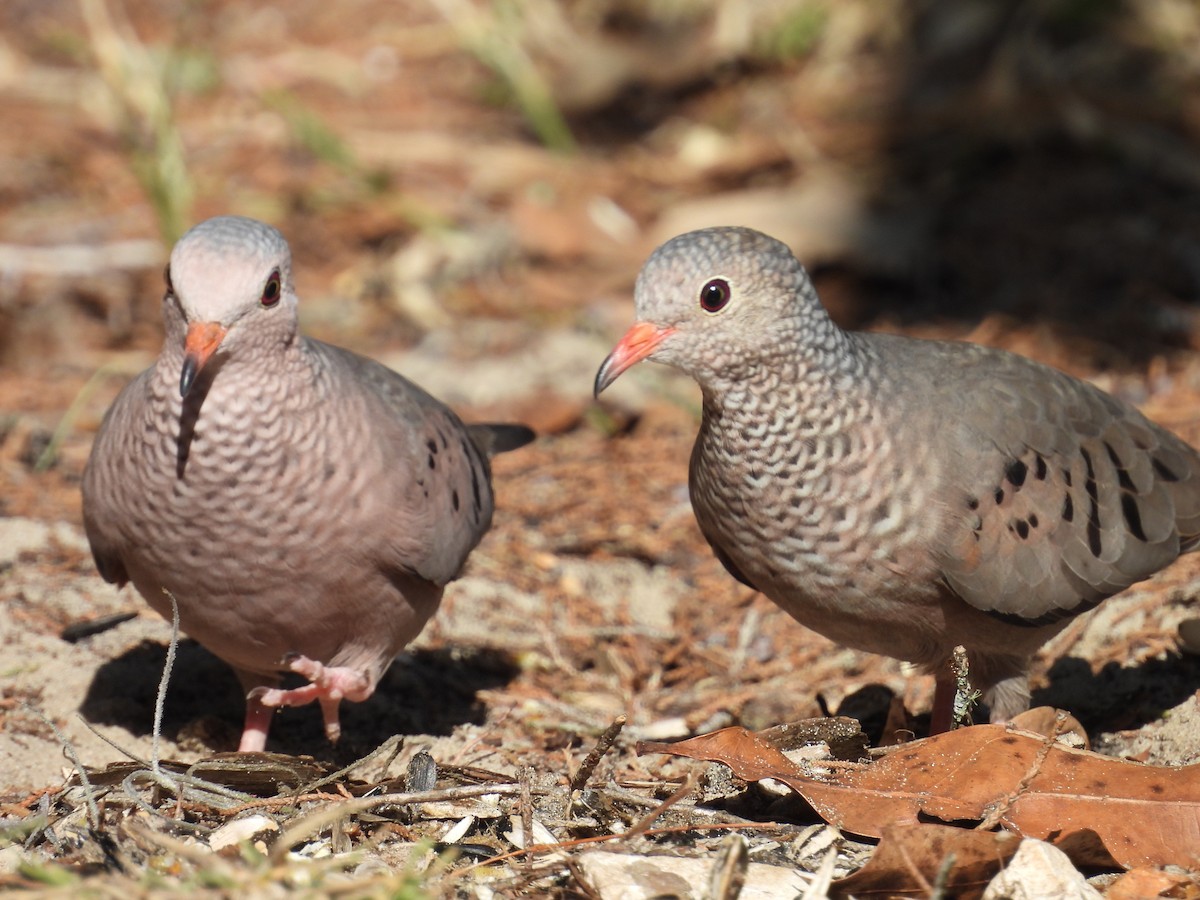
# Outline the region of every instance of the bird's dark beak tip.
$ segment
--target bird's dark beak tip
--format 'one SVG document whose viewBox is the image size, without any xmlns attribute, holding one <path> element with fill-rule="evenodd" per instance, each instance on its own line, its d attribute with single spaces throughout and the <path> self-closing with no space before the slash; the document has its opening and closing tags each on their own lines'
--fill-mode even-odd
<svg viewBox="0 0 1200 900">
<path fill-rule="evenodd" d="M 604 360 L 596 375 L 593 386 L 593 398 L 598 399 L 600 394 L 616 379 L 610 375 L 611 363 L 611 356 Z"/>
<path fill-rule="evenodd" d="M 189 354 L 185 358 L 181 373 L 180 384 L 180 396 L 186 398 L 192 387 L 199 369 L 198 360 L 193 356 Z"/>
</svg>

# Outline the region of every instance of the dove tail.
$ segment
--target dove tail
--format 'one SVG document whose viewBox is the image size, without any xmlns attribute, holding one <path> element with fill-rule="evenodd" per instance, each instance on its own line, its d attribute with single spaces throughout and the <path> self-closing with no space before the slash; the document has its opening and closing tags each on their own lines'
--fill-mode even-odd
<svg viewBox="0 0 1200 900">
<path fill-rule="evenodd" d="M 482 453 L 489 457 L 502 453 L 518 449 L 532 442 L 536 437 L 536 433 L 524 425 L 510 424 L 483 423 L 467 425 L 472 440 Z"/>
</svg>

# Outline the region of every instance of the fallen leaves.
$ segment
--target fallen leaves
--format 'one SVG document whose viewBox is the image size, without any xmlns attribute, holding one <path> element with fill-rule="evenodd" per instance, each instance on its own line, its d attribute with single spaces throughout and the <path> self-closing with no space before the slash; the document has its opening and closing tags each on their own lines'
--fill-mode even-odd
<svg viewBox="0 0 1200 900">
<path fill-rule="evenodd" d="M 736 726 L 673 744 L 643 743 L 638 750 L 723 762 L 744 780 L 776 779 L 799 793 L 829 823 L 850 833 L 879 838 L 900 833 L 895 829 L 924 822 L 971 823 L 978 830 L 952 829 L 963 834 L 985 834 L 984 838 L 956 838 L 954 852 L 1002 860 L 990 830 L 999 825 L 1019 835 L 1046 840 L 1086 830 L 1093 830 L 1115 861 L 1125 868 L 1173 865 L 1196 867 L 1200 862 L 1200 765 L 1171 769 L 1146 766 L 1062 746 L 1051 739 L 995 724 L 961 729 L 897 747 L 871 763 L 827 763 L 819 773 L 800 767 L 760 736 Z M 924 828 L 926 843 L 935 842 L 935 833 Z"/>
</svg>

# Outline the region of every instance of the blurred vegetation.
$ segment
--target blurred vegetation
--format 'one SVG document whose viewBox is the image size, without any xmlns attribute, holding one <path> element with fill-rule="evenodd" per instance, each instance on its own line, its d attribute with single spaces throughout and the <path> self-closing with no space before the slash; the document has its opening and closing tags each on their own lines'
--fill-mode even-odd
<svg viewBox="0 0 1200 900">
<path fill-rule="evenodd" d="M 189 226 L 194 190 L 186 163 L 183 143 L 173 115 L 174 98 L 183 90 L 198 90 L 215 86 L 217 68 L 212 60 L 167 49 L 156 53 L 142 43 L 122 13 L 111 10 L 105 0 L 79 0 L 94 63 L 108 91 L 117 127 L 129 155 L 131 168 L 156 213 L 161 237 L 170 247 Z"/>
</svg>

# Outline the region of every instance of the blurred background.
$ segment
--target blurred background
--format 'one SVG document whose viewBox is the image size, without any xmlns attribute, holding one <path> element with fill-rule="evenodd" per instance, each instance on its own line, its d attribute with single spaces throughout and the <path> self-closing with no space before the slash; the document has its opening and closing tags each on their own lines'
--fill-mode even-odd
<svg viewBox="0 0 1200 900">
<path fill-rule="evenodd" d="M 647 718 L 685 712 L 699 725 L 717 708 L 758 727 L 815 707 L 813 687 L 794 693 L 798 653 L 859 679 L 908 684 L 894 664 L 800 647 L 799 627 L 766 628 L 780 613 L 726 578 L 703 545 L 686 503 L 686 458 L 699 412 L 694 387 L 651 365 L 623 378 L 600 407 L 590 399 L 594 369 L 633 316 L 631 288 L 640 264 L 656 244 L 684 230 L 721 223 L 756 226 L 788 242 L 811 270 L 823 299 L 842 325 L 974 340 L 1010 348 L 1094 379 L 1194 442 L 1200 437 L 1200 322 L 1200 3 L 1190 0 L 455 0 L 246 3 L 213 0 L 4 0 L 0 19 L 0 516 L 79 522 L 78 480 L 100 417 L 122 385 L 159 351 L 161 275 L 170 244 L 192 223 L 222 213 L 252 215 L 277 225 L 291 242 L 306 332 L 383 359 L 455 405 L 467 418 L 514 417 L 533 423 L 545 440 L 498 463 L 501 515 L 473 566 L 533 597 L 548 674 L 597 670 L 625 690 L 653 707 Z M 590 632 L 574 644 L 564 621 L 606 590 L 623 598 L 613 645 L 602 650 Z M 23 606 L 11 588 L 20 627 L 48 635 L 87 608 Z M 636 629 L 644 597 L 692 611 L 673 620 L 685 637 Z M 73 550 L 42 557 L 47 570 L 96 579 L 77 537 Z M 626 561 L 616 588 L 572 563 Z M 671 588 L 626 577 L 633 570 L 684 579 Z M 704 672 L 760 682 L 739 693 Z M 1172 627 L 1163 626 L 1147 653 L 1172 645 Z M 771 695 L 760 683 L 775 676 L 793 687 Z M 682 697 L 680 685 L 704 683 L 711 693 Z M 1125 661 L 1124 644 L 1092 663 Z M 157 668 L 147 665 L 143 688 L 152 697 Z M 228 719 L 241 703 L 230 682 Z M 142 709 L 124 721 L 148 728 Z M 528 611 L 512 633 L 530 632 Z"/>
</svg>

